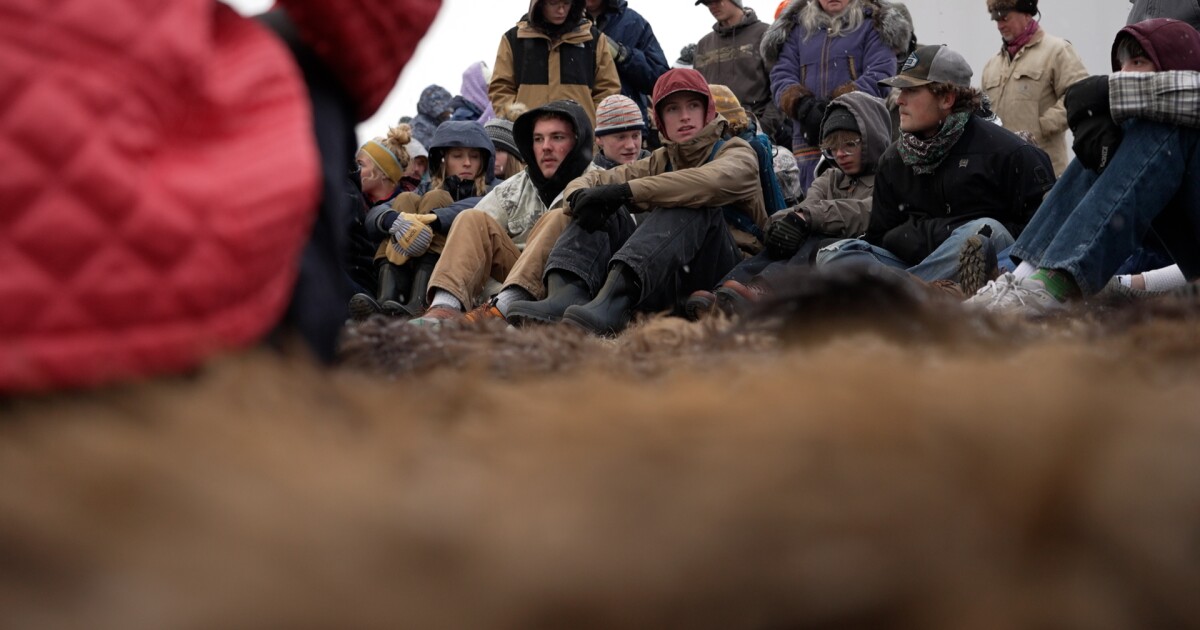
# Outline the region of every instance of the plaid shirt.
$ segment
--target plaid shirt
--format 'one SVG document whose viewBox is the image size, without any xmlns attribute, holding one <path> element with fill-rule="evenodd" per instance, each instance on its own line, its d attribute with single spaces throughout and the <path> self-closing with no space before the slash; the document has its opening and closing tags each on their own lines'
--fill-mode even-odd
<svg viewBox="0 0 1200 630">
<path fill-rule="evenodd" d="M 1118 124 L 1132 117 L 1181 126 L 1200 128 L 1200 72 L 1190 71 L 1166 71 L 1153 73 L 1113 73 L 1109 79 L 1109 97 L 1112 117 Z"/>
</svg>

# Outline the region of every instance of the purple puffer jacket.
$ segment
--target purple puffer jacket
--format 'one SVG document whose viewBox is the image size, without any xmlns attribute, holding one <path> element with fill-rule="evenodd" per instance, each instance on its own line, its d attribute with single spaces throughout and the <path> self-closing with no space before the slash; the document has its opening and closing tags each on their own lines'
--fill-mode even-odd
<svg viewBox="0 0 1200 630">
<path fill-rule="evenodd" d="M 797 18 L 807 0 L 800 0 L 791 3 L 772 27 L 775 37 L 764 37 L 763 52 L 768 61 L 775 55 L 778 59 L 770 74 L 773 98 L 783 111 L 781 95 L 793 85 L 803 85 L 820 99 L 831 100 L 836 90 L 852 82 L 857 90 L 879 97 L 885 97 L 889 89 L 878 85 L 878 81 L 893 76 L 897 70 L 896 51 L 907 45 L 911 30 L 897 11 L 891 11 L 887 3 L 868 3 L 864 8 L 864 22 L 855 30 L 830 39 L 823 31 L 807 38 Z M 805 142 L 799 125 L 794 125 L 793 147 L 801 170 L 801 181 L 806 190 L 811 183 L 819 153 Z M 795 113 L 784 110 L 789 117 Z M 784 37 L 781 47 L 777 42 Z"/>
</svg>

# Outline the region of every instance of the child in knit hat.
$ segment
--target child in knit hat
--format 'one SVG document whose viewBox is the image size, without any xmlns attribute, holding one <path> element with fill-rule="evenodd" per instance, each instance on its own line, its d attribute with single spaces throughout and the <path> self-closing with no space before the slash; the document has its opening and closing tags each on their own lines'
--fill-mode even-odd
<svg viewBox="0 0 1200 630">
<path fill-rule="evenodd" d="M 599 149 L 593 160 L 599 166 L 606 169 L 635 161 L 649 154 L 642 149 L 644 122 L 640 110 L 632 99 L 623 95 L 612 95 L 604 99 L 597 108 L 596 144 Z"/>
</svg>

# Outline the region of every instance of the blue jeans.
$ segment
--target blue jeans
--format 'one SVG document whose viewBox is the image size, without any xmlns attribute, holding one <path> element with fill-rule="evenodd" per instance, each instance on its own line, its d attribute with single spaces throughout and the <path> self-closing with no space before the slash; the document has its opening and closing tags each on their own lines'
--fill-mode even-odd
<svg viewBox="0 0 1200 630">
<path fill-rule="evenodd" d="M 973 220 L 955 229 L 948 238 L 923 260 L 915 266 L 910 266 L 887 250 L 858 239 L 841 240 L 819 250 L 816 257 L 817 268 L 834 265 L 881 265 L 892 269 L 903 270 L 927 282 L 946 279 L 958 281 L 959 255 L 965 240 L 987 226 L 991 229 L 991 239 L 996 251 L 1003 250 L 1013 243 L 1012 234 L 998 221 L 986 218 Z"/>
<path fill-rule="evenodd" d="M 1134 119 L 1124 124 L 1124 138 L 1107 169 L 1100 176 L 1082 167 L 1078 160 L 1073 160 L 1014 245 L 1012 257 L 1040 268 L 1063 270 L 1071 275 L 1085 296 L 1098 292 L 1128 258 L 1137 252 L 1151 229 L 1188 279 L 1200 275 L 1200 233 L 1197 229 L 1197 219 L 1200 215 L 1200 131 Z"/>
</svg>

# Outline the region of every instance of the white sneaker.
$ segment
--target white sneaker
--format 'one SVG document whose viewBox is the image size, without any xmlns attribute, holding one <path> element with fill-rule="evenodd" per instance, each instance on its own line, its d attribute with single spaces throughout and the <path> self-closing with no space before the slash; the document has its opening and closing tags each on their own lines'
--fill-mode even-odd
<svg viewBox="0 0 1200 630">
<path fill-rule="evenodd" d="M 964 303 L 969 307 L 994 312 L 1009 312 L 1027 315 L 1041 315 L 1065 309 L 1066 304 L 1058 300 L 1043 288 L 1040 283 L 1018 281 L 1012 273 L 1006 273 L 994 280 L 990 281 Z"/>
</svg>

